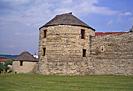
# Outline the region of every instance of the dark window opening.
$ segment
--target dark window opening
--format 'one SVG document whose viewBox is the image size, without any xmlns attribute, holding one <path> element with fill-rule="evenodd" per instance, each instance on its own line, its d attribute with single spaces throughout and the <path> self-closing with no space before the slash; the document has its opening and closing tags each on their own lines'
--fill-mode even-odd
<svg viewBox="0 0 133 91">
<path fill-rule="evenodd" d="M 104 52 L 105 50 L 104 46 L 101 46 L 101 52 Z"/>
<path fill-rule="evenodd" d="M 23 66 L 23 61 L 20 61 L 20 66 Z"/>
<path fill-rule="evenodd" d="M 46 48 L 43 48 L 43 56 L 45 56 L 46 50 Z"/>
<path fill-rule="evenodd" d="M 85 30 L 83 29 L 81 29 L 81 39 L 85 39 Z"/>
<path fill-rule="evenodd" d="M 46 38 L 47 30 L 44 30 L 44 38 Z"/>
<path fill-rule="evenodd" d="M 103 51 L 103 47 L 101 50 Z"/>
<path fill-rule="evenodd" d="M 86 49 L 83 49 L 83 55 L 81 56 L 86 57 Z"/>
</svg>

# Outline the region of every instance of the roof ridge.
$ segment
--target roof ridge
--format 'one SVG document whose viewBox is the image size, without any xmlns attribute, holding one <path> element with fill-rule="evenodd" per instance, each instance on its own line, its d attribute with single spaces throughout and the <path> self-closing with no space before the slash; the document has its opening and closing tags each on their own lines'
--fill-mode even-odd
<svg viewBox="0 0 133 91">
<path fill-rule="evenodd" d="M 72 15 L 72 12 L 68 12 L 70 13 L 64 13 L 56 15 L 56 16 L 65 15 L 67 14 Z"/>
<path fill-rule="evenodd" d="M 23 60 L 32 61 L 36 61 L 37 60 L 32 54 L 27 51 L 25 51 L 21 53 L 20 54 L 15 60 Z"/>
</svg>

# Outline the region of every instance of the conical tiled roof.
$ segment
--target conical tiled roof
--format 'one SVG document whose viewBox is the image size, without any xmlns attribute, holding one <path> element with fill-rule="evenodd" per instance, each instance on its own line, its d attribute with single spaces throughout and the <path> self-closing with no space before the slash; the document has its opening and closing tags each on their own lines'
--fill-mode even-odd
<svg viewBox="0 0 133 91">
<path fill-rule="evenodd" d="M 33 58 L 33 54 L 32 56 L 29 52 L 25 51 L 26 52 L 22 52 L 15 60 L 22 61 L 37 61 L 37 60 L 34 56 Z"/>
<path fill-rule="evenodd" d="M 71 14 L 73 13 L 67 13 L 65 14 L 57 15 L 51 20 L 43 26 L 40 28 L 40 29 L 44 27 L 52 26 L 59 25 L 66 25 L 79 26 L 86 27 L 91 29 L 95 31 L 94 29 L 89 26 L 85 23 L 83 22 L 79 19 L 73 15 Z"/>
</svg>

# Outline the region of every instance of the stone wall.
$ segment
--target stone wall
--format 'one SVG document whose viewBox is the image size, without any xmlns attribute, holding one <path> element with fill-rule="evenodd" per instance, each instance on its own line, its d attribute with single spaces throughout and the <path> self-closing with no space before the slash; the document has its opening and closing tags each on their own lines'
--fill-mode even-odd
<svg viewBox="0 0 133 91">
<path fill-rule="evenodd" d="M 95 32 L 90 29 L 78 26 L 62 25 L 57 25 L 59 26 L 55 26 L 45 27 L 40 30 L 39 52 L 39 65 L 38 69 L 41 74 L 45 74 L 45 75 L 49 74 L 53 74 L 74 75 L 83 75 L 87 74 L 100 75 L 105 74 L 126 75 L 133 75 L 133 33 L 117 34 L 101 36 L 95 36 Z M 85 29 L 85 39 L 81 39 L 81 29 Z M 86 57 L 82 57 L 83 53 L 82 50 L 86 48 Z M 46 37 L 45 39 L 44 37 L 44 30 L 47 30 Z M 43 48 L 47 48 L 46 49 L 45 55 L 43 55 Z"/>
<path fill-rule="evenodd" d="M 91 56 L 90 54 L 92 65 L 93 63 L 93 67 L 94 71 L 93 69 L 94 74 L 116 74 L 129 75 L 133 75 L 133 33 L 124 33 L 126 34 L 119 35 L 115 34 L 117 35 L 112 35 L 100 36 L 92 37 L 91 42 Z"/>
<path fill-rule="evenodd" d="M 34 70 L 36 67 L 37 66 L 37 62 L 33 62 L 23 61 L 23 65 L 21 67 L 20 65 L 20 61 L 13 61 L 13 63 L 12 67 L 14 72 L 21 73 L 25 73 L 34 72 Z"/>
<path fill-rule="evenodd" d="M 40 34 L 39 51 L 39 71 L 43 74 L 79 74 L 84 73 L 82 74 L 86 73 L 81 71 L 86 71 L 86 68 L 88 64 L 88 58 L 86 57 L 82 57 L 82 50 L 85 49 L 86 49 L 86 56 L 89 56 L 90 54 L 90 50 L 89 46 L 90 44 L 88 40 L 89 40 L 90 36 L 94 36 L 94 33 L 95 34 L 93 30 L 83 27 L 78 26 L 62 25 L 57 25 L 59 26 L 55 26 L 45 27 L 40 30 Z M 84 29 L 85 31 L 85 39 L 81 39 L 81 29 Z M 46 48 L 46 51 L 45 56 L 43 56 L 43 48 Z M 44 37 L 44 30 L 47 30 L 46 37 L 45 39 Z M 82 66 L 83 65 L 85 66 Z"/>
</svg>

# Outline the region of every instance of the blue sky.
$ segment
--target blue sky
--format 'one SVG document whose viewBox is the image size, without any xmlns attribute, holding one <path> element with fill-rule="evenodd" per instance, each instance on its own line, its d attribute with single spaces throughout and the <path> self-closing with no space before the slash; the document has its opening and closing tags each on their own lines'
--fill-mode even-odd
<svg viewBox="0 0 133 91">
<path fill-rule="evenodd" d="M 96 29 L 96 31 L 110 32 L 117 31 L 121 32 L 128 31 L 131 27 L 133 24 L 133 0 L 0 0 L 0 53 L 3 54 L 18 54 L 22 52 L 23 51 L 28 51 L 34 54 L 36 52 L 37 54 L 38 50 L 38 44 L 39 32 L 38 28 L 43 25 L 51 19 L 57 14 L 60 14 L 69 12 L 73 12 L 74 15 L 78 17 L 86 23 L 92 27 Z"/>
</svg>

